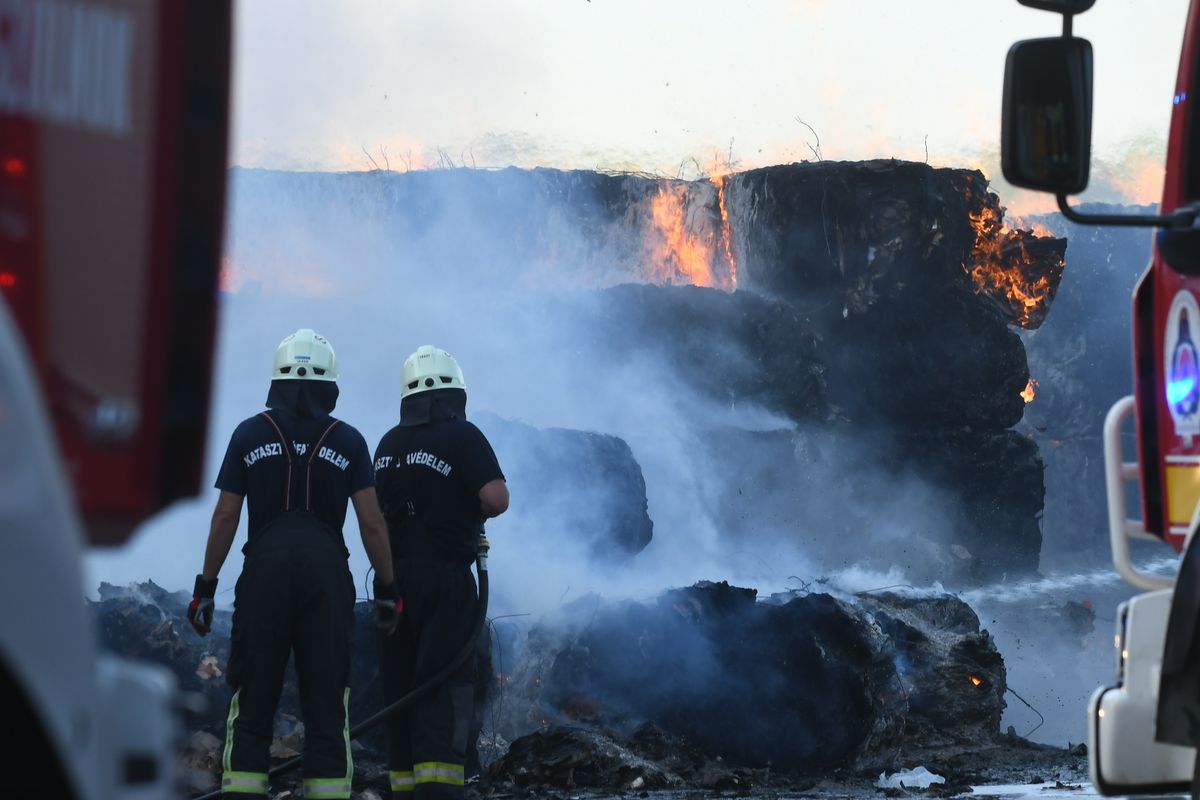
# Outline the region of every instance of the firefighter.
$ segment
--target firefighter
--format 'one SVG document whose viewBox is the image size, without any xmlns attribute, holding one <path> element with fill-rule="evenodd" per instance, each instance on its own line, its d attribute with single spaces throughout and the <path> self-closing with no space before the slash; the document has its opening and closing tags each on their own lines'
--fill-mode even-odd
<svg viewBox="0 0 1200 800">
<path fill-rule="evenodd" d="M 502 514 L 508 507 L 509 493 L 497 459 L 486 437 L 466 418 L 466 388 L 460 366 L 448 352 L 428 345 L 421 347 L 403 363 L 400 423 L 385 434 L 376 450 L 375 464 L 380 500 L 389 530 L 397 584 L 406 603 L 396 634 L 379 638 L 385 702 L 391 703 L 440 672 L 468 642 L 478 612 L 478 594 L 470 567 L 480 546 L 484 520 Z M 444 682 L 386 724 L 391 793 L 397 799 L 462 798 L 468 733 L 472 718 L 474 666 L 470 658 Z"/>
<path fill-rule="evenodd" d="M 305 727 L 304 794 L 308 800 L 337 800 L 350 797 L 353 771 L 347 717 L 355 592 L 342 533 L 348 500 L 353 501 L 365 550 L 376 573 L 376 622 L 385 632 L 396 627 L 401 606 L 395 588 L 386 528 L 375 493 L 373 470 L 365 440 L 355 428 L 330 416 L 338 396 L 338 365 L 330 342 L 310 329 L 302 329 L 284 339 L 276 351 L 266 410 L 242 422 L 234 431 L 215 484 L 220 491 L 213 516 L 203 564 L 188 612 L 189 621 L 202 636 L 211 628 L 217 575 L 228 554 L 240 518 L 243 499 L 248 498 L 248 537 L 243 568 L 235 589 L 232 646 L 226 677 L 234 690 L 229 709 L 221 785 L 225 798 L 266 797 L 274 717 L 289 656 L 293 654 Z"/>
</svg>

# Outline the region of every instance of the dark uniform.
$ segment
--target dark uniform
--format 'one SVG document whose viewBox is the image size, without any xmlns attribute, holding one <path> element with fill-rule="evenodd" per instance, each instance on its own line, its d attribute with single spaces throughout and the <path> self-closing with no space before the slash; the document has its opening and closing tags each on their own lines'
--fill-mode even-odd
<svg viewBox="0 0 1200 800">
<path fill-rule="evenodd" d="M 367 443 L 356 429 L 329 416 L 305 417 L 277 409 L 244 420 L 233 434 L 215 487 L 247 497 L 249 523 L 244 566 L 236 585 L 231 654 L 226 677 L 235 691 L 231 701 L 223 759 L 223 790 L 227 797 L 266 796 L 274 717 L 290 653 L 294 652 L 305 731 L 304 763 L 305 795 L 308 800 L 349 798 L 353 771 L 347 717 L 355 593 L 342 532 L 349 496 L 374 484 Z"/>
<path fill-rule="evenodd" d="M 478 493 L 484 485 L 503 476 L 491 446 L 481 432 L 466 419 L 444 419 L 413 426 L 397 425 L 384 436 L 376 452 L 375 465 L 380 503 L 388 523 L 397 585 L 406 607 L 396 634 L 380 639 L 385 701 L 389 704 L 430 679 L 453 659 L 471 635 L 478 608 L 477 590 L 470 566 L 475 558 L 483 521 Z M 473 665 L 470 658 L 446 682 L 389 721 L 386 729 L 393 796 L 416 799 L 462 797 L 466 748 L 473 704 Z"/>
</svg>

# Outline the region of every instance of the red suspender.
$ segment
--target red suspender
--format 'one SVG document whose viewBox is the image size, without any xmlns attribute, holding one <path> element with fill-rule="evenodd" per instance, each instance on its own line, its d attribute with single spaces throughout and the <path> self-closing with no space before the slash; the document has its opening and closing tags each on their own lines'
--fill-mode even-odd
<svg viewBox="0 0 1200 800">
<path fill-rule="evenodd" d="M 283 448 L 287 461 L 287 481 L 285 491 L 284 511 L 291 511 L 290 493 L 292 485 L 293 463 L 291 453 L 291 446 L 278 425 L 268 413 L 264 411 L 259 414 L 267 420 L 275 431 Z M 324 442 L 332 430 L 340 423 L 334 419 L 313 447 L 305 463 L 306 475 L 306 496 L 305 511 L 312 512 L 311 498 L 311 465 Z"/>
<path fill-rule="evenodd" d="M 268 413 L 264 411 L 259 414 L 267 420 L 275 431 L 283 448 L 287 461 L 287 476 L 285 490 L 284 512 L 291 510 L 290 493 L 292 482 L 292 465 L 291 446 L 287 441 L 278 425 Z"/>
</svg>

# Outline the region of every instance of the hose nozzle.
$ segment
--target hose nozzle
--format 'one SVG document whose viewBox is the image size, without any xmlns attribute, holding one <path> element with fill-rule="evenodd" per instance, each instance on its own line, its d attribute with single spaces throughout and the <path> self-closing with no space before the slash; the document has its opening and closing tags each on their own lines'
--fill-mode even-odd
<svg viewBox="0 0 1200 800">
<path fill-rule="evenodd" d="M 487 566 L 488 555 L 490 548 L 490 542 L 484 533 L 480 533 L 478 540 L 477 553 L 477 566 L 480 571 L 487 571 Z"/>
</svg>

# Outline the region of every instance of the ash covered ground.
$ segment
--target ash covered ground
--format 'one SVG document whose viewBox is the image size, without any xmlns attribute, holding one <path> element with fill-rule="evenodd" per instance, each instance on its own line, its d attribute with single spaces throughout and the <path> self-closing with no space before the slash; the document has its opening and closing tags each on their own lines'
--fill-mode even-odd
<svg viewBox="0 0 1200 800">
<path fill-rule="evenodd" d="M 804 795 L 866 797 L 905 792 L 875 786 L 883 778 L 923 767 L 938 777 L 926 792 L 948 797 L 993 784 L 1080 783 L 1087 769 L 1084 749 L 1044 746 L 998 729 L 1007 680 L 1003 660 L 969 605 L 950 595 L 792 593 L 758 599 L 751 589 L 704 583 L 665 593 L 651 602 L 605 603 L 576 608 L 534 627 L 511 674 L 496 671 L 500 642 L 493 639 L 477 673 L 476 762 L 471 767 L 473 793 L 499 797 L 691 796 L 689 791 L 755 797 Z M 193 729 L 181 765 L 194 793 L 216 787 L 229 689 L 222 678 L 231 615 L 218 611 L 212 640 L 195 636 L 183 617 L 188 597 L 147 583 L 125 588 L 103 586 L 94 608 L 104 644 L 111 650 L 166 665 L 204 710 L 190 718 Z M 370 604 L 357 608 L 359 646 L 352 668 L 351 723 L 359 721 L 381 706 Z M 304 747 L 295 677 L 288 673 L 271 752 L 276 764 L 295 757 Z M 362 795 L 387 787 L 387 772 L 377 731 L 355 741 L 356 789 Z M 299 778 L 294 773 L 275 780 L 276 792 L 295 790 Z"/>
</svg>

